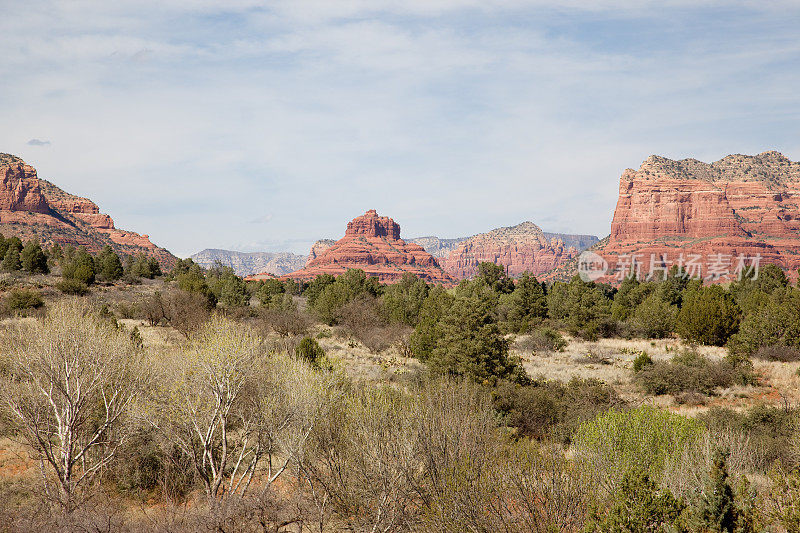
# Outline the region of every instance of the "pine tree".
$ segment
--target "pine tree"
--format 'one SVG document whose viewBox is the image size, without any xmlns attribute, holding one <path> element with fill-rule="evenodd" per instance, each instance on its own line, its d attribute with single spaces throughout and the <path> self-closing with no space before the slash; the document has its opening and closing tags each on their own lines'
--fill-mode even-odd
<svg viewBox="0 0 800 533">
<path fill-rule="evenodd" d="M 498 378 L 525 383 L 526 375 L 518 361 L 508 355 L 508 343 L 499 328 L 496 317 L 497 298 L 487 287 L 481 292 L 456 298 L 451 307 L 434 329 L 436 342 L 427 362 L 431 370 L 437 374 L 468 377 L 479 383 L 493 383 Z"/>
<path fill-rule="evenodd" d="M 527 331 L 534 322 L 546 318 L 547 314 L 547 301 L 543 287 L 532 273 L 525 272 L 520 276 L 512 293 L 503 297 L 503 304 L 509 307 L 507 317 L 511 327 L 514 331 L 521 332 Z"/>
<path fill-rule="evenodd" d="M 708 486 L 704 492 L 700 512 L 700 517 L 703 528 L 715 533 L 734 533 L 737 529 L 739 518 L 733 489 L 730 484 L 727 463 L 729 452 L 718 449 L 714 453 Z"/>
<path fill-rule="evenodd" d="M 613 505 L 605 516 L 595 515 L 590 521 L 587 532 L 614 532 L 625 533 L 681 531 L 687 531 L 682 515 L 686 505 L 680 500 L 676 499 L 668 489 L 661 492 L 645 471 L 631 471 L 626 474 L 615 496 Z"/>
<path fill-rule="evenodd" d="M 12 272 L 20 270 L 22 265 L 21 264 L 19 251 L 16 247 L 12 245 L 8 249 L 0 266 L 0 271 L 7 272 Z"/>
<path fill-rule="evenodd" d="M 110 246 L 106 245 L 96 258 L 96 270 L 102 280 L 107 281 L 115 281 L 121 278 L 123 274 L 123 268 L 122 263 L 118 255 L 114 252 Z"/>
<path fill-rule="evenodd" d="M 62 276 L 68 280 L 75 280 L 90 286 L 94 281 L 96 276 L 94 261 L 85 249 L 81 248 L 74 252 L 72 259 L 66 257 L 62 266 Z"/>
<path fill-rule="evenodd" d="M 30 273 L 40 273 L 45 274 L 49 273 L 48 259 L 37 240 L 33 239 L 25 245 L 20 255 L 22 269 Z"/>
</svg>

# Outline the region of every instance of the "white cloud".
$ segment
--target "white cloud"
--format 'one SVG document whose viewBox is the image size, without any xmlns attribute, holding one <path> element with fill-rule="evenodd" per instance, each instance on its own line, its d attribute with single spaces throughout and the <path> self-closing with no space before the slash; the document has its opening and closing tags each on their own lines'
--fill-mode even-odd
<svg viewBox="0 0 800 533">
<path fill-rule="evenodd" d="M 72 2 L 30 2 L 0 20 L 0 75 L 13 82 L 0 85 L 0 151 L 18 153 L 40 169 L 40 174 L 72 192 L 93 198 L 123 226 L 147 234 L 181 255 L 229 243 L 289 247 L 299 252 L 318 237 L 340 235 L 349 219 L 373 207 L 401 222 L 404 234 L 466 235 L 525 220 L 547 221 L 546 230 L 602 234 L 609 227 L 620 172 L 653 153 L 714 159 L 731 152 L 757 152 L 776 147 L 795 159 L 800 47 L 789 13 L 798 14 L 798 6 L 774 3 L 605 0 L 557 2 L 510 0 L 311 1 L 121 1 L 102 3 L 79 0 Z M 26 144 L 23 140 L 44 138 L 54 143 L 45 151 Z M 269 225 L 253 223 L 270 213 Z"/>
</svg>

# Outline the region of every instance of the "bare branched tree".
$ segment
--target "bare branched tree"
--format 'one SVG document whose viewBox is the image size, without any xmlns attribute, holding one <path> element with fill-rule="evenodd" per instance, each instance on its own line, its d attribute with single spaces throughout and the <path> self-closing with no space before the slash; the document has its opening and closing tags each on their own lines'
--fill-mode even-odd
<svg viewBox="0 0 800 533">
<path fill-rule="evenodd" d="M 118 330 L 112 321 L 99 315 L 89 304 L 79 299 L 56 303 L 42 320 L 21 325 L 12 332 L 3 347 L 8 363 L 8 373 L 0 379 L 0 397 L 8 409 L 18 432 L 41 460 L 46 494 L 59 503 L 67 515 L 76 508 L 76 490 L 91 481 L 112 458 L 125 435 L 122 424 L 134 397 L 140 392 L 146 374 L 140 366 L 141 357 L 127 334 Z M 52 482 L 54 473 L 56 479 L 55 488 Z"/>
<path fill-rule="evenodd" d="M 244 496 L 255 477 L 260 477 L 260 486 L 269 486 L 283 474 L 295 458 L 302 454 L 305 442 L 325 408 L 325 398 L 333 379 L 315 372 L 302 362 L 281 354 L 269 354 L 263 340 L 248 327 L 217 316 L 192 335 L 184 351 L 177 357 L 165 359 L 161 383 L 165 388 L 158 396 L 155 410 L 149 416 L 150 420 L 190 458 L 209 498 L 214 500 L 231 495 Z"/>
</svg>

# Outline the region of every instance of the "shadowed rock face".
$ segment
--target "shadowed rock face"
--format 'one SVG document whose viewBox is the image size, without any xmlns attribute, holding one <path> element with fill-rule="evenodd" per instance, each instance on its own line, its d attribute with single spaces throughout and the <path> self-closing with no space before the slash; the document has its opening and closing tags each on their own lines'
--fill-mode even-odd
<svg viewBox="0 0 800 533">
<path fill-rule="evenodd" d="M 540 228 L 531 222 L 524 222 L 515 226 L 495 229 L 490 232 L 477 235 L 458 243 L 442 263 L 446 272 L 456 279 L 470 278 L 477 274 L 480 262 L 488 262 L 504 266 L 509 276 L 517 276 L 525 272 L 530 272 L 536 275 L 540 275 L 554 269 L 578 255 L 579 251 L 573 247 L 566 246 L 561 238 L 557 237 L 548 238 Z"/>
<path fill-rule="evenodd" d="M 150 242 L 148 236 L 116 228 L 113 219 L 108 215 L 100 212 L 98 206 L 90 200 L 67 193 L 48 181 L 38 178 L 36 170 L 17 157 L 7 154 L 0 154 L 0 231 L 7 236 L 16 235 L 25 240 L 36 236 L 45 246 L 54 244 L 82 246 L 91 252 L 98 252 L 106 245 L 110 245 L 118 254 L 130 254 L 143 253 L 155 257 L 166 267 L 170 267 L 177 261 L 174 255 Z"/>
<path fill-rule="evenodd" d="M 775 263 L 794 275 L 800 264 L 800 163 L 791 161 L 778 152 L 770 151 L 755 156 L 731 155 L 711 164 L 691 159 L 676 161 L 657 156 L 648 157 L 638 170 L 626 169 L 620 180 L 619 195 L 608 243 L 595 250 L 608 261 L 612 269 L 618 264 L 629 261 L 632 254 L 641 254 L 637 259 L 642 270 L 649 273 L 651 257 L 659 258 L 664 254 L 671 263 L 682 254 L 738 256 L 762 256 L 762 263 Z"/>
<path fill-rule="evenodd" d="M 286 275 L 287 278 L 308 280 L 325 273 L 336 275 L 343 274 L 347 269 L 362 268 L 369 276 L 376 277 L 381 281 L 389 283 L 399 281 L 404 273 L 411 273 L 430 282 L 448 284 L 454 282 L 443 270 L 435 259 L 417 244 L 404 241 L 400 237 L 400 226 L 390 218 L 379 216 L 375 210 L 369 210 L 365 214 L 354 219 L 348 224 L 344 237 L 332 244 L 323 242 L 313 248 L 305 268 Z"/>
</svg>

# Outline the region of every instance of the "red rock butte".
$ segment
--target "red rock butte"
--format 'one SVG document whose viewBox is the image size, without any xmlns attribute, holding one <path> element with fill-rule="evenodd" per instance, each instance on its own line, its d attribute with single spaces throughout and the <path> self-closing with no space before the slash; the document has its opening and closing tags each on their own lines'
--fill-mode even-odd
<svg viewBox="0 0 800 533">
<path fill-rule="evenodd" d="M 420 245 L 402 240 L 400 236 L 400 227 L 392 218 L 379 216 L 375 210 L 369 210 L 365 214 L 354 219 L 348 223 L 344 237 L 331 244 L 315 245 L 304 268 L 281 277 L 309 281 L 321 274 L 330 274 L 337 276 L 349 269 L 362 269 L 369 276 L 378 278 L 381 282 L 390 283 L 399 281 L 406 272 L 432 283 L 452 284 L 454 280 L 446 274 L 434 257 L 427 253 Z"/>
<path fill-rule="evenodd" d="M 540 275 L 559 267 L 578 255 L 579 251 L 573 247 L 567 247 L 561 239 L 557 238 L 548 239 L 540 228 L 532 222 L 524 222 L 515 226 L 495 229 L 487 233 L 476 235 L 458 244 L 443 261 L 443 269 L 455 279 L 471 278 L 478 273 L 478 267 L 481 262 L 488 262 L 503 266 L 509 276 L 515 277 L 525 272 Z"/>
<path fill-rule="evenodd" d="M 108 244 L 119 254 L 127 255 L 141 253 L 154 257 L 165 267 L 170 267 L 178 260 L 170 252 L 152 243 L 148 236 L 116 228 L 112 217 L 99 211 L 99 207 L 91 200 L 67 193 L 48 181 L 39 178 L 35 169 L 19 158 L 8 154 L 0 153 L 0 230 L 6 237 L 14 235 L 24 240 L 36 237 L 44 245 L 49 246 L 53 244 L 80 246 L 95 254 Z"/>
<path fill-rule="evenodd" d="M 618 200 L 607 243 L 593 249 L 609 262 L 610 270 L 629 263 L 634 253 L 643 274 L 650 272 L 651 257 L 655 258 L 659 267 L 675 264 L 682 254 L 685 258 L 692 254 L 701 256 L 705 269 L 701 276 L 709 274 L 709 264 L 720 254 L 734 262 L 739 256 L 750 257 L 760 256 L 760 262 L 777 264 L 795 278 L 800 264 L 800 163 L 791 161 L 778 152 L 768 151 L 755 156 L 731 155 L 711 164 L 692 159 L 676 161 L 654 155 L 645 160 L 638 170 L 628 169 L 621 175 Z M 661 262 L 661 256 L 666 256 L 667 261 Z"/>
</svg>

